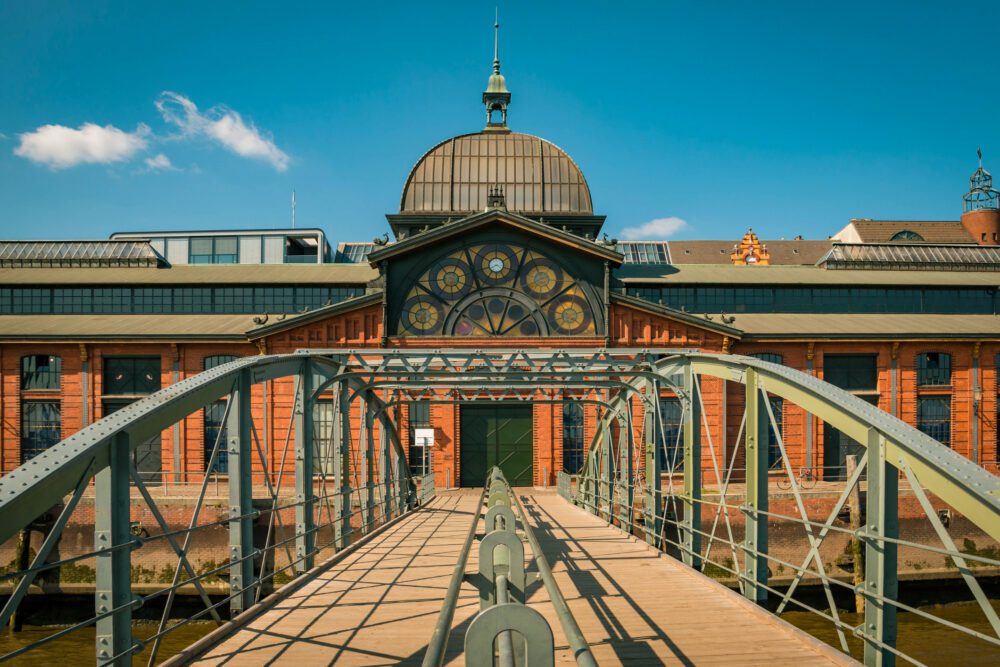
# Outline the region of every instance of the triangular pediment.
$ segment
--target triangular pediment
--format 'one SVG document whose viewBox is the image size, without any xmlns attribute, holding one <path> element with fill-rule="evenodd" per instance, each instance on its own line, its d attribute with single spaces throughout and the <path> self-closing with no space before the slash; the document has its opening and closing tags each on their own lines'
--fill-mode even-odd
<svg viewBox="0 0 1000 667">
<path fill-rule="evenodd" d="M 424 231 L 370 253 L 368 259 L 373 267 L 385 260 L 434 247 L 454 238 L 483 228 L 498 227 L 512 229 L 579 252 L 587 254 L 608 262 L 614 267 L 621 266 L 625 256 L 615 250 L 614 246 L 586 239 L 577 235 L 502 209 L 492 209 Z"/>
</svg>

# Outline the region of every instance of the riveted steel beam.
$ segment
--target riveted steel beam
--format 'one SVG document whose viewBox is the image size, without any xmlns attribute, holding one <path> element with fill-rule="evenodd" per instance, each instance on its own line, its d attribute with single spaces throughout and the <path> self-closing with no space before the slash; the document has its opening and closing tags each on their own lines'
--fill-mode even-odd
<svg viewBox="0 0 1000 667">
<path fill-rule="evenodd" d="M 301 368 L 296 389 L 294 417 L 295 442 L 294 440 L 295 473 L 296 571 L 301 573 L 313 568 L 315 560 L 315 529 L 314 456 L 315 440 L 314 435 L 315 403 L 312 397 L 312 389 L 314 381 L 314 373 L 311 360 L 305 358 L 301 363 Z"/>
<path fill-rule="evenodd" d="M 683 562 L 688 565 L 701 570 L 701 502 L 702 476 L 701 434 L 701 403 L 697 395 L 696 383 L 697 379 L 689 365 L 684 371 L 683 452 L 684 469 L 683 474 L 683 517 L 680 524 L 681 552 Z"/>
<path fill-rule="evenodd" d="M 98 664 L 131 665 L 131 652 L 133 641 L 131 628 L 133 601 L 131 589 L 131 553 L 133 542 L 130 532 L 130 495 L 129 486 L 130 458 L 129 435 L 121 431 L 111 439 L 108 465 L 98 471 L 95 477 L 95 532 L 96 572 L 95 609 L 98 618 L 96 626 L 96 656 Z"/>
<path fill-rule="evenodd" d="M 745 389 L 746 423 L 744 438 L 746 465 L 746 498 L 744 508 L 745 517 L 744 560 L 743 568 L 744 594 L 748 599 L 763 605 L 767 602 L 768 564 L 768 473 L 768 419 L 764 409 L 756 369 L 747 369 L 745 373 Z"/>
<path fill-rule="evenodd" d="M 244 369 L 239 375 L 234 389 L 229 399 L 232 403 L 227 420 L 227 446 L 229 473 L 229 531 L 231 612 L 234 616 L 249 608 L 253 604 L 254 584 L 254 569 L 252 479 L 251 373 Z"/>
<path fill-rule="evenodd" d="M 864 597 L 865 601 L 863 636 L 865 640 L 864 660 L 869 667 L 892 667 L 895 663 L 895 654 L 890 648 L 895 647 L 897 630 L 896 608 L 890 601 L 896 600 L 898 595 L 897 566 L 897 544 L 891 540 L 899 539 L 898 502 L 898 470 L 887 457 L 888 450 L 884 436 L 874 428 L 870 428 L 866 442 L 868 454 L 867 471 L 865 561 Z"/>
</svg>

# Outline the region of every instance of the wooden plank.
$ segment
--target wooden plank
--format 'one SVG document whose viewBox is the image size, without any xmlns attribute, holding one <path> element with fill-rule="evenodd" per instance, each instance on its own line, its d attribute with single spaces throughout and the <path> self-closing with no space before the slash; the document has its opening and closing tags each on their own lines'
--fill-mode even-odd
<svg viewBox="0 0 1000 667">
<path fill-rule="evenodd" d="M 811 665 L 856 664 L 848 656 L 844 656 L 673 559 L 658 554 L 643 542 L 632 538 L 558 496 L 537 491 L 520 496 L 540 544 L 552 568 L 556 580 L 599 664 L 784 664 Z M 544 588 L 538 587 L 527 601 L 546 617 L 553 629 L 561 662 L 572 663 L 567 644 Z"/>
<path fill-rule="evenodd" d="M 520 496 L 562 592 L 600 664 L 673 664 L 816 665 L 847 664 L 851 661 L 685 566 L 654 551 L 552 493 L 528 492 Z M 406 517 L 348 557 L 318 575 L 293 594 L 206 653 L 199 665 L 326 664 L 364 665 L 419 664 L 425 651 L 479 494 L 444 492 L 427 508 Z M 468 580 L 461 590 L 447 654 L 447 665 L 465 665 L 462 649 L 465 628 L 479 609 L 478 593 Z M 543 584 L 529 575 L 528 602 L 548 620 L 555 638 L 557 664 L 576 664 Z M 477 572 L 478 541 L 472 547 L 467 572 Z"/>
</svg>

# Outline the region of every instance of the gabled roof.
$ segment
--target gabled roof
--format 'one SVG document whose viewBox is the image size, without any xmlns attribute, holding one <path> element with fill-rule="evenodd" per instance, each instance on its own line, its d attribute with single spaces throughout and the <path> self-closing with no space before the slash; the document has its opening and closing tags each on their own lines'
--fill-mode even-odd
<svg viewBox="0 0 1000 667">
<path fill-rule="evenodd" d="M 0 241 L 0 266 L 17 268 L 138 267 L 158 267 L 166 263 L 147 241 L 131 241 L 112 240 L 110 241 Z"/>
<path fill-rule="evenodd" d="M 616 293 L 611 293 L 611 302 L 665 317 L 734 338 L 741 338 L 744 332 L 734 326 L 730 326 L 721 322 L 708 319 L 703 315 L 696 315 L 659 304 L 653 303 L 644 299 Z"/>
<path fill-rule="evenodd" d="M 733 240 L 690 240 L 686 241 L 669 241 L 671 264 L 708 264 L 731 265 L 731 254 L 738 242 Z M 770 265 L 806 265 L 813 264 L 829 251 L 833 241 L 827 240 L 760 240 L 766 246 L 769 256 Z"/>
<path fill-rule="evenodd" d="M 577 235 L 502 209 L 490 209 L 409 237 L 398 242 L 375 250 L 369 254 L 368 259 L 373 267 L 383 260 L 410 252 L 417 249 L 438 245 L 445 239 L 491 224 L 499 224 L 543 238 L 551 242 L 593 255 L 603 260 L 609 260 L 613 266 L 620 266 L 625 258 L 611 246 L 585 239 Z"/>
<path fill-rule="evenodd" d="M 817 265 L 829 269 L 919 270 L 978 271 L 1000 271 L 1000 246 L 990 246 L 955 244 L 921 244 L 887 243 L 883 244 L 834 244 L 829 252 L 818 261 Z"/>
<path fill-rule="evenodd" d="M 891 242 L 896 234 L 906 231 L 916 233 L 925 243 L 975 243 L 976 241 L 969 233 L 960 221 L 923 221 L 852 219 L 846 227 L 832 237 L 832 239 L 848 243 L 884 243 Z M 912 243 L 912 239 L 903 241 Z"/>
<path fill-rule="evenodd" d="M 276 319 L 270 323 L 246 331 L 247 338 L 253 340 L 308 324 L 313 322 L 375 304 L 380 303 L 383 297 L 383 291 L 379 290 L 357 297 L 351 298 L 301 314 Z"/>
</svg>

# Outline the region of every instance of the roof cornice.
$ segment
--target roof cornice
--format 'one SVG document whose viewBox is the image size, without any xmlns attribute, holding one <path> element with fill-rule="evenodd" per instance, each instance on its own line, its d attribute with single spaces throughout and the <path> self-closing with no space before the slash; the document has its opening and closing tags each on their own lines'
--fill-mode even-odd
<svg viewBox="0 0 1000 667">
<path fill-rule="evenodd" d="M 454 235 L 472 230 L 492 222 L 498 222 L 566 246 L 589 253 L 609 262 L 614 266 L 621 266 L 625 256 L 606 245 L 582 238 L 577 235 L 502 209 L 489 209 L 454 222 L 440 226 L 402 240 L 378 250 L 371 252 L 368 257 L 370 265 L 375 268 L 382 261 L 441 241 Z"/>
<path fill-rule="evenodd" d="M 618 293 L 611 293 L 611 302 L 644 311 L 653 314 L 662 316 L 701 328 L 713 331 L 740 340 L 745 334 L 743 330 L 700 317 L 683 311 L 659 304 L 655 304 L 641 298 L 623 295 Z"/>
<path fill-rule="evenodd" d="M 284 319 L 280 321 L 255 328 L 246 332 L 247 339 L 251 341 L 330 317 L 348 312 L 364 307 L 380 303 L 383 297 L 383 290 L 378 291 L 352 298 Z"/>
</svg>

